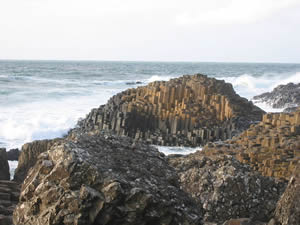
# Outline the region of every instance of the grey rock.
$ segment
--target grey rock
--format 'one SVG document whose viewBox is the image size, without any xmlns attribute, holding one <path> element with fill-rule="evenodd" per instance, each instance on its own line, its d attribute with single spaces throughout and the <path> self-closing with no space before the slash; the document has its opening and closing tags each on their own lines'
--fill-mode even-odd
<svg viewBox="0 0 300 225">
<path fill-rule="evenodd" d="M 300 106 L 300 83 L 297 84 L 293 83 L 289 83 L 285 85 L 280 85 L 275 88 L 274 88 L 272 92 L 267 92 L 260 95 L 254 97 L 253 100 L 259 102 L 264 102 L 273 107 L 274 108 L 291 108 L 287 111 L 292 110 L 296 107 Z"/>
<path fill-rule="evenodd" d="M 154 148 L 140 143 L 133 144 L 132 139 L 126 138 L 117 138 L 113 136 L 105 136 L 100 134 L 95 136 L 83 135 L 69 140 L 67 139 L 60 143 L 56 143 L 47 151 L 39 155 L 37 162 L 30 171 L 23 184 L 19 203 L 14 213 L 13 220 L 15 225 L 21 224 L 34 225 L 66 224 L 87 225 L 91 224 L 96 225 L 117 225 L 176 224 L 201 224 L 201 213 L 192 199 L 179 188 L 177 172 L 169 166 L 164 156 Z"/>
<path fill-rule="evenodd" d="M 13 161 L 18 161 L 18 160 L 20 153 L 19 149 L 11 149 L 7 152 L 7 156 L 8 160 Z"/>
<path fill-rule="evenodd" d="M 300 225 L 300 161 L 297 168 L 296 166 L 295 172 L 291 178 L 285 191 L 278 202 L 277 205 L 275 212 L 275 217 L 274 217 L 277 222 L 282 225 Z"/>
<path fill-rule="evenodd" d="M 44 140 L 34 141 L 30 143 L 27 143 L 22 146 L 21 152 L 19 158 L 18 166 L 15 171 L 14 180 L 18 182 L 23 182 L 23 181 L 27 175 L 28 172 L 35 164 L 39 155 L 40 154 L 50 149 L 50 148 L 53 144 L 62 140 L 62 139 L 57 138 L 59 139 L 48 140 Z"/>
<path fill-rule="evenodd" d="M 3 225 L 12 225 L 12 215 L 19 198 L 20 189 L 20 185 L 18 183 L 11 181 L 0 180 L 0 224 Z"/>
<path fill-rule="evenodd" d="M 219 156 L 211 158 L 201 155 L 201 151 L 187 156 L 172 158 L 169 159 L 169 164 L 176 168 L 180 177 L 182 188 L 193 197 L 204 210 L 204 222 L 213 222 L 221 224 L 228 220 L 235 218 L 254 218 L 259 221 L 265 222 L 269 221 L 275 209 L 277 202 L 285 187 L 285 183 L 277 181 L 270 177 L 263 177 L 258 173 L 251 170 L 249 166 L 241 163 L 231 156 Z"/>
</svg>

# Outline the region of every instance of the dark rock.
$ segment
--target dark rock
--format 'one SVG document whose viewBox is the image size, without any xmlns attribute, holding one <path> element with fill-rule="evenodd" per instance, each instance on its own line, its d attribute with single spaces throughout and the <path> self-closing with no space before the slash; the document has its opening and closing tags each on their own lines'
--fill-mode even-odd
<svg viewBox="0 0 300 225">
<path fill-rule="evenodd" d="M 58 142 L 63 139 L 54 139 L 52 140 L 42 140 L 36 141 L 29 143 L 23 144 L 21 152 L 19 158 L 18 166 L 15 171 L 14 180 L 19 182 L 23 182 L 30 168 L 32 168 L 36 162 L 38 157 L 40 153 L 44 152 L 50 149 L 50 148 L 54 143 Z"/>
<path fill-rule="evenodd" d="M 12 149 L 7 152 L 7 156 L 8 160 L 13 161 L 18 161 L 18 160 L 20 153 L 19 149 Z"/>
<path fill-rule="evenodd" d="M 127 136 L 153 144 L 171 146 L 199 146 L 211 141 L 228 139 L 249 127 L 249 125 L 255 121 L 260 121 L 264 112 L 246 99 L 241 97 L 235 93 L 231 84 L 202 75 L 198 74 L 193 76 L 185 76 L 165 82 L 165 81 L 151 83 L 146 86 L 127 90 L 112 97 L 107 104 L 91 111 L 84 120 L 79 121 L 77 128 L 70 131 L 70 137 L 73 133 L 82 134 L 101 130 L 108 131 L 112 131 L 116 134 L 122 136 Z"/>
<path fill-rule="evenodd" d="M 17 183 L 12 181 L 8 181 L 0 180 L 0 225 L 12 225 L 12 215 L 19 198 L 20 189 L 20 185 Z"/>
<path fill-rule="evenodd" d="M 289 83 L 286 85 L 280 85 L 275 88 L 274 88 L 272 92 L 267 92 L 260 95 L 254 97 L 253 100 L 257 101 L 258 102 L 264 102 L 273 107 L 274 108 L 285 108 L 296 107 L 300 106 L 300 84 Z"/>
<path fill-rule="evenodd" d="M 29 173 L 23 184 L 19 203 L 14 213 L 14 224 L 21 224 L 34 225 L 39 224 L 48 225 L 52 224 L 103 225 L 122 225 L 181 224 L 201 224 L 200 219 L 201 212 L 197 208 L 193 200 L 179 188 L 177 175 L 174 169 L 170 167 L 162 154 L 158 152 L 155 148 L 138 143 L 133 144 L 132 139 L 126 138 L 117 138 L 110 136 L 99 135 L 93 136 L 83 135 L 79 137 L 73 137 L 73 141 L 66 140 L 61 143 L 55 143 L 50 150 L 39 155 L 37 163 Z"/>
<path fill-rule="evenodd" d="M 267 224 L 259 221 L 253 221 L 252 219 L 246 218 L 241 218 L 239 219 L 231 219 L 227 221 L 224 223 L 222 224 L 225 225 L 265 225 Z"/>
<path fill-rule="evenodd" d="M 171 166 L 175 167 L 178 172 L 183 190 L 190 194 L 204 210 L 204 222 L 222 223 L 233 218 L 254 218 L 260 221 L 265 222 L 269 221 L 275 209 L 277 202 L 285 187 L 285 183 L 279 182 L 272 178 L 268 177 L 264 177 L 250 169 L 250 167 L 241 163 L 232 156 L 226 156 L 207 157 L 202 155 L 201 151 L 179 158 L 170 157 L 169 162 Z"/>
<path fill-rule="evenodd" d="M 285 191 L 278 202 L 277 205 L 275 212 L 275 220 L 279 222 L 280 225 L 300 225 L 300 160 L 297 168 L 296 166 L 296 168 L 294 174 L 291 178 Z"/>
<path fill-rule="evenodd" d="M 286 113 L 291 113 L 295 112 L 300 108 L 298 107 L 288 107 L 290 108 L 286 108 L 282 111 Z"/>
<path fill-rule="evenodd" d="M 141 81 L 137 81 L 135 82 L 126 82 L 126 85 L 131 85 L 142 84 L 142 82 Z"/>
<path fill-rule="evenodd" d="M 0 148 L 0 180 L 10 180 L 9 164 L 8 163 L 6 149 L 4 148 Z"/>
<path fill-rule="evenodd" d="M 12 219 L 12 217 L 11 216 L 7 216 L 3 215 L 0 214 L 0 224 L 3 225 L 12 225 L 13 224 Z"/>
</svg>

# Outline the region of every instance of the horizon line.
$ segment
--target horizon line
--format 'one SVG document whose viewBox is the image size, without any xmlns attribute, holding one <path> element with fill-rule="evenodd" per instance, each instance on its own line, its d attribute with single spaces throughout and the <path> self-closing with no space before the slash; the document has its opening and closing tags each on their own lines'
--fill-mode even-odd
<svg viewBox="0 0 300 225">
<path fill-rule="evenodd" d="M 184 60 L 156 60 L 118 60 L 88 59 L 18 59 L 13 58 L 9 59 L 0 59 L 0 61 L 51 61 L 56 62 L 54 61 L 61 62 L 127 62 L 148 63 L 198 63 L 236 63 L 255 64 L 300 64 L 300 62 L 289 62 L 261 61 L 196 61 L 190 60 L 192 61 Z"/>
</svg>

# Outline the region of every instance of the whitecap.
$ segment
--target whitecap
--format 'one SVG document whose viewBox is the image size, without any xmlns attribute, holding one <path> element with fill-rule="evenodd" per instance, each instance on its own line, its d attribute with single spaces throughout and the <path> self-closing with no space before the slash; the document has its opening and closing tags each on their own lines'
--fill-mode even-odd
<svg viewBox="0 0 300 225">
<path fill-rule="evenodd" d="M 200 147 L 194 147 L 196 148 L 188 147 L 179 147 L 175 146 L 170 147 L 166 146 L 158 146 L 154 145 L 158 150 L 166 155 L 174 154 L 178 154 L 185 155 L 196 152 L 196 151 L 200 151 L 203 149 Z"/>
</svg>

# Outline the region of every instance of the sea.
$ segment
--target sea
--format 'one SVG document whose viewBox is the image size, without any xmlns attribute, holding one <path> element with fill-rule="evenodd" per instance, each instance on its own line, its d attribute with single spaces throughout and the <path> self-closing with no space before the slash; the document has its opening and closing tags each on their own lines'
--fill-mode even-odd
<svg viewBox="0 0 300 225">
<path fill-rule="evenodd" d="M 256 63 L 173 62 L 129 62 L 107 61 L 25 61 L 1 60 L 0 65 L 0 146 L 7 149 L 20 148 L 23 144 L 34 140 L 47 139 L 64 136 L 70 128 L 74 127 L 79 119 L 85 117 L 90 110 L 106 103 L 111 96 L 126 89 L 148 84 L 150 82 L 162 80 L 166 81 L 172 78 L 199 73 L 232 83 L 236 92 L 241 96 L 251 100 L 253 96 L 269 91 L 280 84 L 286 84 L 290 82 L 300 83 L 300 64 Z M 171 147 L 162 147 L 158 146 L 159 150 L 167 154 L 175 153 L 186 154 L 201 149 L 201 145 L 197 148 Z M 280 111 L 283 109 L 273 109 L 263 103 L 256 103 L 267 112 Z"/>
</svg>

